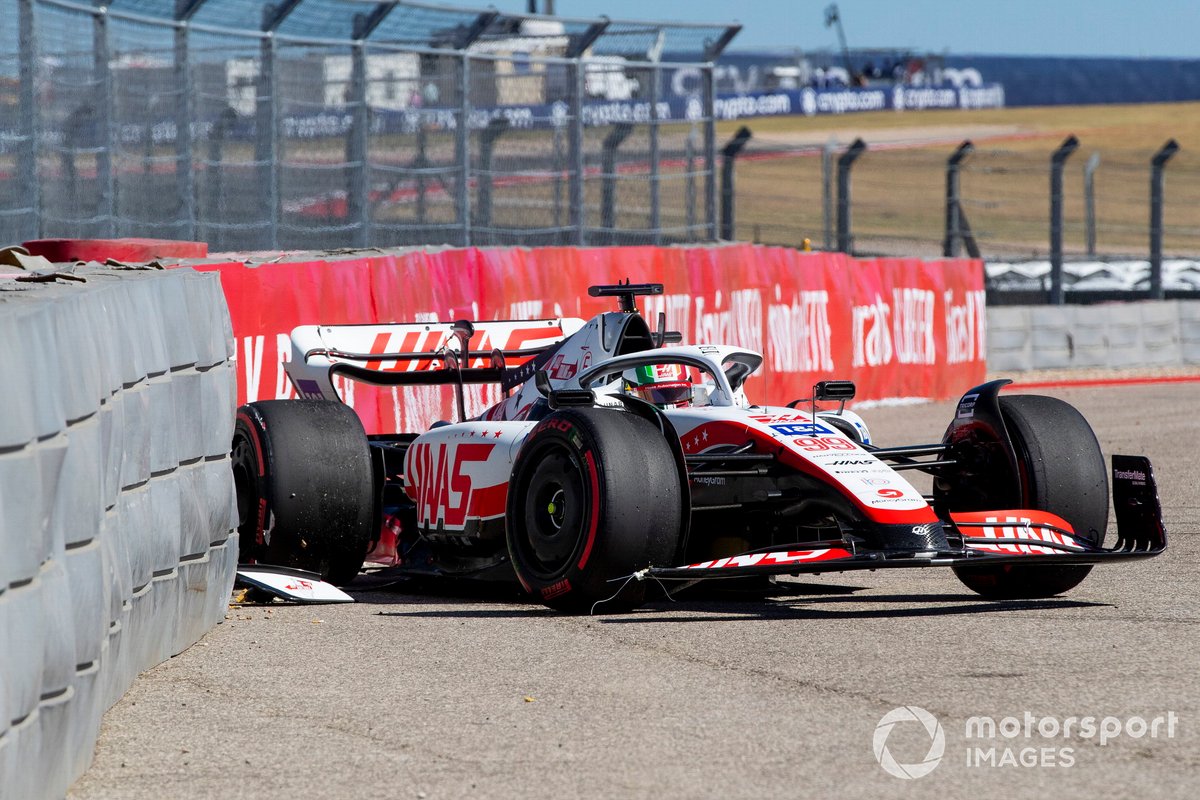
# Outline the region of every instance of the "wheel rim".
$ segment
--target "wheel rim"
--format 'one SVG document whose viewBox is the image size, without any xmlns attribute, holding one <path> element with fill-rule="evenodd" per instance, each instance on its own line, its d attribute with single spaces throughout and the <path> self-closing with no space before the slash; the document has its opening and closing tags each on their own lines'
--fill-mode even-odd
<svg viewBox="0 0 1200 800">
<path fill-rule="evenodd" d="M 523 534 L 519 539 L 523 560 L 538 577 L 553 578 L 563 574 L 574 560 L 583 540 L 590 503 L 581 466 L 571 453 L 558 446 L 551 446 L 542 451 L 524 488 Z"/>
</svg>

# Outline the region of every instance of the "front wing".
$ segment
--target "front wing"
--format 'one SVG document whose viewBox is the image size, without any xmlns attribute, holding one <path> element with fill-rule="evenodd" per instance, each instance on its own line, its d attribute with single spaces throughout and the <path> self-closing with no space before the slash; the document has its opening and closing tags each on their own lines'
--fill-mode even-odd
<svg viewBox="0 0 1200 800">
<path fill-rule="evenodd" d="M 1118 540 L 1114 548 L 1104 549 L 1073 533 L 1066 522 L 1045 512 L 1014 510 L 953 514 L 946 525 L 948 549 L 929 551 L 864 549 L 853 540 L 822 541 L 784 545 L 684 566 L 672 567 L 651 567 L 636 574 L 638 579 L 681 580 L 689 581 L 753 576 L 941 566 L 966 566 L 1016 564 L 1055 566 L 1114 563 L 1149 558 L 1166 551 L 1167 538 L 1150 461 L 1144 457 L 1113 455 L 1113 500 L 1118 526 Z"/>
</svg>

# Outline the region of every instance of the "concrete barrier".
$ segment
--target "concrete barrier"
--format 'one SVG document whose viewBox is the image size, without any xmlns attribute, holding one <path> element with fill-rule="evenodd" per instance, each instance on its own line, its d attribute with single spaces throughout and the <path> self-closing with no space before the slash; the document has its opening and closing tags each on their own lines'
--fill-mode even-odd
<svg viewBox="0 0 1200 800">
<path fill-rule="evenodd" d="M 988 368 L 990 372 L 1023 371 L 1045 369 L 1154 367 L 1200 365 L 1200 300 L 1171 300 L 1092 305 L 1040 306 L 1003 306 L 988 308 Z"/>
<path fill-rule="evenodd" d="M 0 385 L 6 386 L 5 413 L 0 415 L 0 796 L 18 798 L 61 797 L 89 764 L 103 712 L 125 692 L 138 673 L 185 649 L 223 618 L 237 562 L 236 515 L 229 458 L 236 388 L 230 321 L 217 276 L 185 270 L 117 270 L 95 266 L 75 268 L 69 277 L 20 280 L 13 274 L 0 275 Z"/>
</svg>

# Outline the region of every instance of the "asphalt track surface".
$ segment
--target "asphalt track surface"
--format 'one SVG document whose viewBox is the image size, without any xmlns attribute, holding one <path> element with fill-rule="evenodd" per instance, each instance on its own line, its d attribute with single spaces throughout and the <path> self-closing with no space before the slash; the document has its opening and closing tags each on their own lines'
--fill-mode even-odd
<svg viewBox="0 0 1200 800">
<path fill-rule="evenodd" d="M 1171 543 L 1167 554 L 1149 561 L 1097 569 L 1068 596 L 1037 602 L 986 602 L 967 592 L 946 569 L 792 578 L 790 592 L 770 599 L 660 601 L 621 617 L 564 617 L 500 593 L 413 593 L 360 578 L 354 606 L 241 608 L 191 649 L 144 674 L 106 717 L 94 764 L 68 795 L 74 800 L 136 798 L 781 797 L 1195 797 L 1200 761 L 1200 613 L 1195 586 L 1200 547 L 1200 484 L 1197 479 L 1197 383 L 1037 390 L 1072 401 L 1092 422 L 1105 452 L 1147 453 L 1154 462 Z M 941 725 L 945 752 L 937 767 L 917 780 L 892 777 L 876 760 L 872 743 L 883 715 L 904 705 L 927 709 Z M 950 417 L 950 403 L 873 409 L 864 413 L 878 442 L 894 444 L 936 440 Z M 934 741 L 918 722 L 900 721 L 882 742 L 898 764 L 920 764 Z M 1066 739 L 1050 724 L 1091 716 L 1096 726 L 1122 726 L 1117 738 L 1080 737 L 1081 718 Z M 992 738 L 967 738 L 967 719 L 988 716 L 1001 726 Z M 976 747 L 995 754 L 977 766 Z"/>
</svg>

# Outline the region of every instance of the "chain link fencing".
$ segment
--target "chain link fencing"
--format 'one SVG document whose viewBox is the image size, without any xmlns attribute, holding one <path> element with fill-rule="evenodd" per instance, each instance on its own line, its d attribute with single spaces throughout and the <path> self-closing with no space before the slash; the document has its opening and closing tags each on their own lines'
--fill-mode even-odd
<svg viewBox="0 0 1200 800">
<path fill-rule="evenodd" d="M 849 168 L 847 207 L 850 250 L 858 254 L 934 257 L 945 254 L 948 238 L 957 252 L 963 251 L 963 237 L 969 235 L 985 260 L 1047 259 L 1050 254 L 1052 142 L 1018 148 L 980 142 L 963 158 L 959 171 L 958 201 L 961 221 L 955 225 L 947 213 L 947 170 L 959 142 L 871 144 Z M 813 248 L 838 249 L 838 161 L 851 142 L 793 145 L 767 134 L 754 138 L 735 164 L 736 239 L 800 247 L 807 238 Z M 1153 150 L 1105 152 L 1088 148 L 1086 139 L 1064 165 L 1062 239 L 1065 256 L 1072 259 L 1147 258 L 1151 244 L 1151 183 Z M 1163 165 L 1162 256 L 1195 259 L 1200 252 L 1200 155 L 1182 148 Z"/>
<path fill-rule="evenodd" d="M 52 237 L 136 236 L 207 241 L 214 252 L 432 244 L 466 245 L 641 244 L 712 240 L 716 237 L 712 64 L 738 27 L 543 17 L 404 2 L 341 0 L 111 0 L 101 7 L 82 0 L 0 0 L 0 243 Z M 700 93 L 685 104 L 663 94 L 672 69 L 698 69 Z"/>
</svg>

